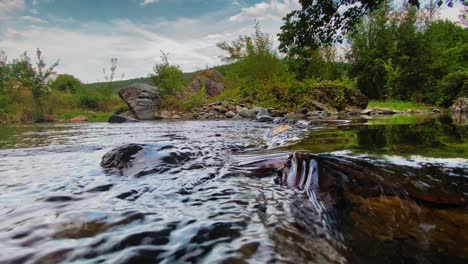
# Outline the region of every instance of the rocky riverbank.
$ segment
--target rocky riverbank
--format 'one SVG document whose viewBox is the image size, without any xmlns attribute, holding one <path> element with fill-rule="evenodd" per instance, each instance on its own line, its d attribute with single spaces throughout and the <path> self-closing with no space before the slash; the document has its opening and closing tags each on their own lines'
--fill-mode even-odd
<svg viewBox="0 0 468 264">
<path fill-rule="evenodd" d="M 374 107 L 372 108 L 367 108 L 368 99 L 358 91 L 347 91 L 344 94 L 344 103 L 337 104 L 331 99 L 336 91 L 328 87 L 314 90 L 311 97 L 308 100 L 308 108 L 304 108 L 299 111 L 286 111 L 279 109 L 260 107 L 250 103 L 240 104 L 236 104 L 234 100 L 229 100 L 219 101 L 205 105 L 201 107 L 194 108 L 186 112 L 176 111 L 172 111 L 161 109 L 161 98 L 157 92 L 157 88 L 148 85 L 138 84 L 133 84 L 121 89 L 119 93 L 120 97 L 126 102 L 130 110 L 117 116 L 115 115 L 110 118 L 109 122 L 114 123 L 135 122 L 137 120 L 201 120 L 224 119 L 241 120 L 245 119 L 254 120 L 261 122 L 292 123 L 302 120 L 318 120 L 322 119 L 355 116 L 393 115 L 396 114 L 436 114 L 441 112 L 441 109 L 433 108 L 428 111 L 414 111 L 410 109 L 406 111 L 399 111 L 391 109 Z M 307 122 L 303 122 L 300 124 L 307 124 Z"/>
</svg>

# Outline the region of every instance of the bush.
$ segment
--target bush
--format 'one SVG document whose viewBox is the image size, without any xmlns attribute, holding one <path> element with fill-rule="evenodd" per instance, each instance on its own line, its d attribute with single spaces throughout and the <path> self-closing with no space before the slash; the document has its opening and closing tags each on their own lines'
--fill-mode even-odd
<svg viewBox="0 0 468 264">
<path fill-rule="evenodd" d="M 80 96 L 80 106 L 81 108 L 90 109 L 97 109 L 101 100 L 102 100 L 101 96 L 96 94 L 84 94 Z"/>
<path fill-rule="evenodd" d="M 117 115 L 118 115 L 125 112 L 129 110 L 128 106 L 126 105 L 122 105 L 115 109 L 113 113 Z"/>
<path fill-rule="evenodd" d="M 443 78 L 439 81 L 437 86 L 435 96 L 431 100 L 432 102 L 445 107 L 450 107 L 457 98 L 462 97 L 468 97 L 468 71 L 455 71 L 457 72 L 450 73 Z"/>
<path fill-rule="evenodd" d="M 57 77 L 51 84 L 52 90 L 71 93 L 75 93 L 81 89 L 82 89 L 82 84 L 80 80 L 71 75 L 67 74 L 61 74 L 57 76 Z"/>
</svg>

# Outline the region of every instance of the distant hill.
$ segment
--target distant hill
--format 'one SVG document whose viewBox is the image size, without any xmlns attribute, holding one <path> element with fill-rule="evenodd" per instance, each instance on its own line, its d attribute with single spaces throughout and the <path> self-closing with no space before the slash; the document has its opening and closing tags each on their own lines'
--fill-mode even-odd
<svg viewBox="0 0 468 264">
<path fill-rule="evenodd" d="M 150 77 L 140 77 L 142 78 L 137 78 L 125 80 L 114 81 L 112 84 L 112 91 L 117 92 L 120 88 L 124 87 L 133 83 L 137 83 L 152 84 L 152 81 Z M 95 89 L 107 84 L 104 82 L 98 82 L 94 83 L 86 84 L 85 86 L 90 89 Z"/>
<path fill-rule="evenodd" d="M 139 77 L 141 78 L 136 78 L 125 80 L 114 81 L 112 84 L 112 90 L 116 93 L 122 88 L 133 83 L 141 83 L 146 84 L 153 85 L 153 83 L 151 79 L 151 77 Z M 98 82 L 94 83 L 89 83 L 84 86 L 90 89 L 95 89 L 100 87 L 101 86 L 106 84 L 106 82 Z M 187 81 L 191 79 L 195 74 L 197 72 L 192 72 L 190 73 L 184 73 L 184 75 Z"/>
</svg>

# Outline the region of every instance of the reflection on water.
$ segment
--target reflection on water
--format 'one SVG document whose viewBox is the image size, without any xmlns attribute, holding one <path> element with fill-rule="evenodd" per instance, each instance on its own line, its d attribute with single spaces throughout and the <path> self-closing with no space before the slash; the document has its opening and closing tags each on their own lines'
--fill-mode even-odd
<svg viewBox="0 0 468 264">
<path fill-rule="evenodd" d="M 425 119 L 421 120 L 414 117 L 405 117 L 402 123 L 400 117 L 393 119 L 370 120 L 365 124 L 359 124 L 347 126 L 331 127 L 312 133 L 299 144 L 286 148 L 292 150 L 306 150 L 314 153 L 335 151 L 347 149 L 353 150 L 357 153 L 388 154 L 403 156 L 415 155 L 419 155 L 427 157 L 437 157 L 446 158 L 457 157 L 468 158 L 468 126 L 462 126 L 454 124 L 451 118 L 445 116 L 434 119 Z"/>
<path fill-rule="evenodd" d="M 343 126 L 329 125 L 319 130 L 311 130 L 305 140 L 288 149 L 304 149 L 313 152 L 352 150 L 338 155 L 302 156 L 290 164 L 288 184 L 280 185 L 275 173 L 288 159 L 289 153 L 266 150 L 267 146 L 277 145 L 282 141 L 270 136 L 275 125 L 240 121 L 145 122 L 133 124 L 57 124 L 0 127 L 0 257 L 0 263 L 165 263 L 202 262 L 225 263 L 386 263 L 405 262 L 464 263 L 468 257 L 466 230 L 468 226 L 466 206 L 467 183 L 466 166 L 466 127 L 453 125 L 447 117 L 425 121 L 421 124 L 388 125 L 353 122 Z M 120 172 L 100 167 L 101 158 L 113 148 L 126 143 L 140 144 L 132 164 Z M 426 165 L 399 157 L 410 155 L 437 157 L 437 165 Z M 365 151 L 369 156 L 355 156 Z M 377 160 L 371 154 L 379 154 Z"/>
</svg>

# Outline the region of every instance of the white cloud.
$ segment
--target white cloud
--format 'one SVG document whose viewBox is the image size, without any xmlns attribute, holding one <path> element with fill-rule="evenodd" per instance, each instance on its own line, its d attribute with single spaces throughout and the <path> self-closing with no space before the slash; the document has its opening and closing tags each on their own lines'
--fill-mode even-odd
<svg viewBox="0 0 468 264">
<path fill-rule="evenodd" d="M 40 18 L 32 16 L 20 16 L 19 18 L 20 20 L 32 23 L 45 23 L 46 21 Z"/>
<path fill-rule="evenodd" d="M 0 0 L 0 22 L 3 21 L 7 21 L 9 20 L 17 13 L 24 10 L 25 5 L 24 0 Z"/>
<path fill-rule="evenodd" d="M 300 3 L 296 0 L 282 0 L 284 1 L 277 0 L 273 0 L 269 2 L 262 2 L 250 7 L 242 8 L 240 13 L 230 17 L 229 20 L 238 22 L 241 21 L 251 21 L 255 20 L 262 21 L 267 20 L 274 19 L 278 17 L 282 17 L 292 10 L 300 8 Z"/>
<path fill-rule="evenodd" d="M 142 0 L 144 1 L 139 4 L 143 6 L 144 5 L 156 3 L 160 1 L 161 0 Z"/>
</svg>

